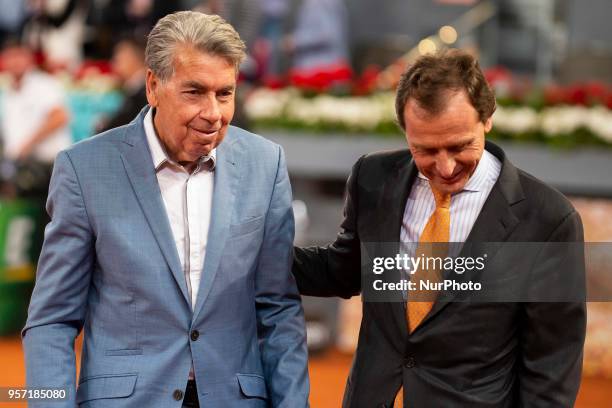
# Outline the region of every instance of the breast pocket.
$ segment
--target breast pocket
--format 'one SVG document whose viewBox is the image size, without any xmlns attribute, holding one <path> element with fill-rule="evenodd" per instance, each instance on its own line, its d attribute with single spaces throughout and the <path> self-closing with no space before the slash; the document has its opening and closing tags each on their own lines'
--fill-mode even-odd
<svg viewBox="0 0 612 408">
<path fill-rule="evenodd" d="M 239 223 L 230 225 L 230 236 L 234 236 L 245 235 L 258 230 L 262 228 L 265 217 L 263 216 L 258 216 L 247 219 Z"/>
</svg>

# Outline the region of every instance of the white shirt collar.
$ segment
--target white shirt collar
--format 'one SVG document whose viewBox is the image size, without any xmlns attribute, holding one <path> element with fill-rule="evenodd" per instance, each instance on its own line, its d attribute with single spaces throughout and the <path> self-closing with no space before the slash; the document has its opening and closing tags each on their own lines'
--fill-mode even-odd
<svg viewBox="0 0 612 408">
<path fill-rule="evenodd" d="M 160 141 L 153 124 L 153 108 L 149 108 L 144 118 L 144 124 L 143 122 L 146 137 L 151 153 L 154 166 L 157 172 L 164 163 L 168 162 L 177 165 L 172 159 L 170 159 L 166 151 Z M 213 170 L 216 164 L 216 148 L 214 148 L 208 156 L 204 156 L 200 159 L 203 163 L 208 160 L 212 160 L 212 165 L 209 170 Z"/>
<path fill-rule="evenodd" d="M 481 158 L 474 172 L 462 190 L 469 191 L 478 192 L 486 189 L 489 183 L 490 178 L 489 176 L 492 172 L 494 156 L 486 150 L 484 150 Z"/>
</svg>

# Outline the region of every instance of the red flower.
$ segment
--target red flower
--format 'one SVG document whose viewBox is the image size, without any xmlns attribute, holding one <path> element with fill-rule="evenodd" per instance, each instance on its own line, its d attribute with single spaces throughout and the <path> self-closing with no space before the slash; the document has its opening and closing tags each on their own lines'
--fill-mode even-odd
<svg viewBox="0 0 612 408">
<path fill-rule="evenodd" d="M 361 75 L 357 80 L 354 86 L 354 93 L 357 95 L 365 95 L 370 93 L 374 91 L 376 87 L 378 80 L 380 72 L 381 72 L 379 67 L 374 65 L 368 65 L 364 70 Z"/>
<path fill-rule="evenodd" d="M 589 101 L 589 96 L 586 87 L 582 84 L 577 84 L 569 87 L 568 89 L 567 102 L 573 105 L 580 105 L 587 106 Z"/>
<path fill-rule="evenodd" d="M 291 69 L 289 77 L 289 83 L 294 86 L 299 88 L 312 90 L 318 92 L 324 92 L 328 90 L 333 86 L 349 84 L 352 77 L 352 71 L 348 64 L 341 62 L 311 69 Z"/>
<path fill-rule="evenodd" d="M 485 78 L 491 87 L 495 87 L 499 83 L 507 84 L 512 81 L 512 75 L 510 71 L 506 68 L 500 66 L 496 66 L 485 70 L 484 73 Z"/>
<path fill-rule="evenodd" d="M 551 85 L 546 86 L 543 91 L 544 101 L 546 105 L 555 105 L 568 103 L 569 97 L 568 99 L 568 94 L 566 89 L 558 85 L 554 84 L 549 84 Z"/>
<path fill-rule="evenodd" d="M 587 96 L 588 101 L 592 104 L 601 104 L 605 103 L 605 101 L 610 92 L 606 85 L 600 82 L 593 81 L 585 84 L 584 86 Z"/>
</svg>

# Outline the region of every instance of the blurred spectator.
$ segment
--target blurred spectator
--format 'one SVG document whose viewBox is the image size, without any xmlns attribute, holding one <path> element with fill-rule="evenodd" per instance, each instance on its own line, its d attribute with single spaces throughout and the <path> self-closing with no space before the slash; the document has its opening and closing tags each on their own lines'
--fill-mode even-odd
<svg viewBox="0 0 612 408">
<path fill-rule="evenodd" d="M 147 104 L 145 80 L 146 68 L 144 61 L 144 55 L 146 44 L 144 39 L 128 37 L 119 42 L 115 47 L 111 63 L 113 70 L 122 82 L 122 89 L 124 93 L 124 99 L 121 106 L 113 116 L 102 120 L 97 126 L 96 131 L 100 132 L 129 123 L 140 111 Z"/>
<path fill-rule="evenodd" d="M 57 153 L 71 144 L 71 138 L 68 126 L 69 118 L 68 112 L 65 106 L 65 95 L 61 84 L 55 79 L 46 73 L 36 70 L 32 51 L 17 40 L 11 39 L 6 42 L 2 52 L 2 63 L 5 70 L 11 77 L 11 84 L 4 90 L 1 107 L 1 126 L 5 157 L 12 160 L 32 160 L 41 162 L 48 165 L 52 164 Z"/>
<path fill-rule="evenodd" d="M 44 57 L 45 68 L 53 71 L 61 69 L 73 69 L 79 66 L 83 58 L 82 53 L 82 48 L 85 32 L 84 21 L 89 0 L 29 0 L 31 16 L 24 30 L 24 38 L 33 50 L 41 52 Z"/>
<path fill-rule="evenodd" d="M 256 58 L 262 67 L 264 84 L 270 87 L 283 86 L 290 62 L 287 54 L 283 53 L 282 46 L 282 39 L 294 30 L 296 16 L 303 0 L 260 0 L 263 13 L 263 18 L 259 41 L 256 46 Z"/>
<path fill-rule="evenodd" d="M 240 35 L 241 38 L 245 43 L 249 52 L 253 49 L 254 44 L 259 34 L 262 15 L 261 7 L 258 0 L 184 0 L 184 5 L 188 8 L 210 14 L 216 14 L 221 16 L 233 26 Z"/>
<path fill-rule="evenodd" d="M 28 9 L 26 0 L 0 0 L 0 10 L 3 10 L 0 14 L 0 42 L 4 42 L 6 38 L 20 35 L 24 24 L 28 16 Z"/>
<path fill-rule="evenodd" d="M 283 39 L 284 50 L 290 55 L 292 60 L 290 72 L 290 78 L 292 83 L 299 86 L 326 87 L 348 82 L 351 78 L 348 54 L 347 11 L 342 0 L 302 0 L 296 22 L 295 29 Z"/>
<path fill-rule="evenodd" d="M 346 84 L 351 79 L 352 73 L 349 65 L 348 38 L 347 28 L 348 20 L 347 10 L 342 0 L 261 0 L 266 18 L 263 30 L 263 37 L 267 43 L 265 47 L 268 53 L 265 80 L 268 84 L 274 86 L 277 81 L 284 82 L 288 76 L 293 85 L 324 90 L 339 84 Z"/>
<path fill-rule="evenodd" d="M 90 0 L 91 4 L 87 18 L 89 24 L 94 26 L 94 33 L 87 47 L 91 57 L 107 59 L 111 56 L 114 44 L 125 36 L 146 37 L 155 23 L 163 16 L 182 9 L 181 0 Z"/>
</svg>

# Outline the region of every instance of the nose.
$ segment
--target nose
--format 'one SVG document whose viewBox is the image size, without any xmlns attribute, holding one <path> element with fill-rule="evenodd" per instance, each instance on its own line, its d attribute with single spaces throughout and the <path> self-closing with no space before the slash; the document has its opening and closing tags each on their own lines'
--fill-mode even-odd
<svg viewBox="0 0 612 408">
<path fill-rule="evenodd" d="M 439 176 L 443 178 L 451 178 L 454 172 L 455 166 L 456 168 L 456 163 L 453 157 L 449 155 L 445 152 L 441 152 L 436 159 L 436 170 Z"/>
<path fill-rule="evenodd" d="M 200 107 L 200 111 L 199 116 L 203 119 L 212 124 L 218 122 L 221 118 L 221 112 L 219 102 L 214 94 L 210 94 L 205 98 L 203 98 L 202 106 Z"/>
</svg>

